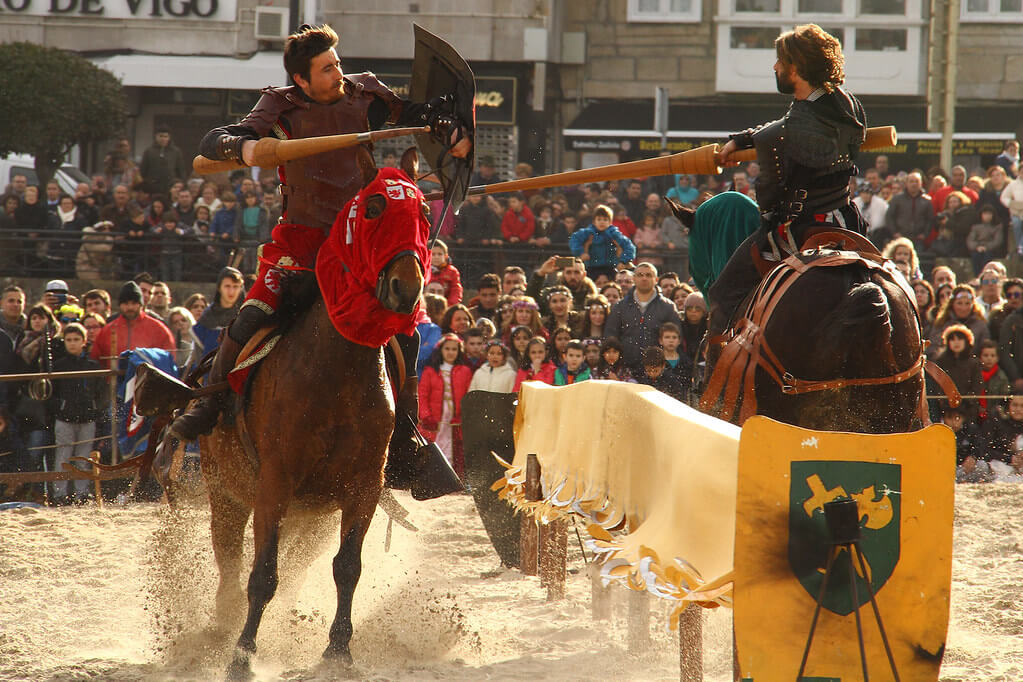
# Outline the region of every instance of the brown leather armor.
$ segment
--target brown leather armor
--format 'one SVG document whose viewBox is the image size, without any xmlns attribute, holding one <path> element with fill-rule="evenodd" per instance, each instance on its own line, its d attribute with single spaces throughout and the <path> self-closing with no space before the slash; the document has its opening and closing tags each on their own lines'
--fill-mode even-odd
<svg viewBox="0 0 1023 682">
<path fill-rule="evenodd" d="M 402 108 L 402 101 L 371 73 L 345 75 L 345 94 L 329 106 L 306 99 L 298 87 L 264 88 L 261 99 L 240 125 L 248 127 L 264 135 L 288 136 L 293 139 L 369 131 L 368 111 L 375 98 L 380 97 L 390 108 L 389 121 L 397 120 Z M 285 221 L 328 230 L 343 207 L 360 189 L 360 178 L 355 159 L 356 147 L 318 154 L 284 163 L 284 185 L 280 186 L 285 198 Z M 277 125 L 283 119 L 287 127 Z"/>
</svg>

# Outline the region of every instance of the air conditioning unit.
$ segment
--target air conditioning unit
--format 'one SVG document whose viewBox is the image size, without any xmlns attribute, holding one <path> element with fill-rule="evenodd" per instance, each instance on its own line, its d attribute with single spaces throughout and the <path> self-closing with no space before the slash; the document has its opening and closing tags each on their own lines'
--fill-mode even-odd
<svg viewBox="0 0 1023 682">
<path fill-rule="evenodd" d="M 254 35 L 257 40 L 281 41 L 287 38 L 288 32 L 289 8 L 283 7 L 257 6 L 255 10 L 255 16 Z"/>
</svg>

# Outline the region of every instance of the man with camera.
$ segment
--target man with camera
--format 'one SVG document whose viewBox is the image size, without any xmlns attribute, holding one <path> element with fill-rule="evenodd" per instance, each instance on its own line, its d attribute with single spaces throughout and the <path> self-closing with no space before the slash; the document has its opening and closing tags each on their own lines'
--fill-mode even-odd
<svg viewBox="0 0 1023 682">
<path fill-rule="evenodd" d="M 571 256 L 564 257 L 555 255 L 545 260 L 530 279 L 528 284 L 526 293 L 540 303 L 542 316 L 551 313 L 546 309 L 547 291 L 550 287 L 545 287 L 549 275 L 559 273 L 551 286 L 564 285 L 572 294 L 574 310 L 584 310 L 587 298 L 597 293 L 596 287 L 592 280 L 587 277 L 584 262 L 578 258 Z"/>
</svg>

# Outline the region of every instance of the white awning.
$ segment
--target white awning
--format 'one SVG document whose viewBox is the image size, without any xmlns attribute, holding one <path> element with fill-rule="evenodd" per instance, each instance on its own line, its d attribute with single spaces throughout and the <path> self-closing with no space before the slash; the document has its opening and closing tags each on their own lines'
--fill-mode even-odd
<svg viewBox="0 0 1023 682">
<path fill-rule="evenodd" d="M 135 54 L 92 58 L 93 63 L 120 78 L 124 86 L 258 90 L 269 85 L 287 85 L 282 54 L 278 52 L 260 52 L 247 59 L 239 59 L 221 56 L 188 56 Z"/>
</svg>

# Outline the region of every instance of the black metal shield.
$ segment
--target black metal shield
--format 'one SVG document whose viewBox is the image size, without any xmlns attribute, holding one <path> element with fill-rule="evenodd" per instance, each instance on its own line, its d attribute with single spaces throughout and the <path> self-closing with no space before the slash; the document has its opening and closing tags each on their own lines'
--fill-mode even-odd
<svg viewBox="0 0 1023 682">
<path fill-rule="evenodd" d="M 414 55 L 409 96 L 413 102 L 426 103 L 438 98 L 450 95 L 452 99 L 444 105 L 450 108 L 446 113 L 456 118 L 470 129 L 470 136 L 475 134 L 475 116 L 474 103 L 476 90 L 474 75 L 462 56 L 448 43 L 419 25 L 414 25 Z M 450 211 L 457 211 L 464 201 L 473 169 L 474 150 L 465 158 L 457 158 L 450 155 L 446 144 L 431 134 L 422 133 L 415 136 L 417 144 L 426 161 L 437 175 L 442 187 L 445 199 L 450 202 Z"/>
</svg>

